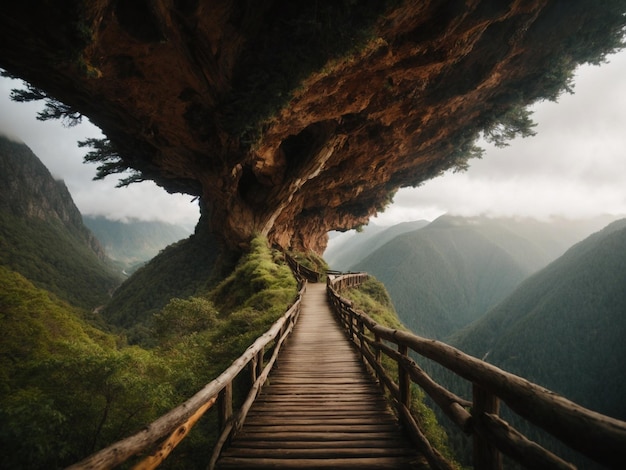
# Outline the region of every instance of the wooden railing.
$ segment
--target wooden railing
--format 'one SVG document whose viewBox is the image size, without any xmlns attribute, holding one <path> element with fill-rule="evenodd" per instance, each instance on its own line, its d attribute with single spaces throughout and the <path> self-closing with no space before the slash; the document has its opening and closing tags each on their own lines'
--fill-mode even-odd
<svg viewBox="0 0 626 470">
<path fill-rule="evenodd" d="M 286 253 L 285 254 L 285 258 L 290 267 L 296 276 L 305 279 L 310 282 L 319 282 L 321 277 L 320 273 L 313 270 L 301 264 L 295 259 Z"/>
<path fill-rule="evenodd" d="M 423 434 L 410 410 L 410 385 L 412 381 L 422 388 L 454 423 L 467 434 L 474 435 L 474 469 L 500 469 L 502 452 L 528 468 L 571 469 L 575 467 L 546 449 L 531 441 L 499 417 L 499 401 L 504 402 L 516 414 L 548 432 L 569 447 L 610 468 L 626 468 L 626 423 L 584 408 L 544 388 L 464 353 L 444 343 L 420 337 L 409 332 L 388 328 L 377 323 L 366 314 L 354 308 L 351 302 L 341 297 L 339 293 L 342 288 L 363 282 L 368 276 L 361 273 L 328 277 L 329 299 L 341 322 L 366 363 L 391 395 L 403 423 L 409 431 L 419 449 L 424 453 L 434 468 L 449 468 L 449 464 L 430 444 Z M 409 350 L 434 361 L 471 383 L 474 388 L 471 402 L 459 397 L 435 382 L 409 356 Z M 394 381 L 380 360 L 383 353 L 398 363 L 398 382 Z"/>
<path fill-rule="evenodd" d="M 296 301 L 283 316 L 279 319 L 218 377 L 185 402 L 154 421 L 141 431 L 106 448 L 69 467 L 73 470 L 84 469 L 108 469 L 116 467 L 136 455 L 150 452 L 151 454 L 132 468 L 138 470 L 155 469 L 187 435 L 191 429 L 204 413 L 217 403 L 218 409 L 220 434 L 208 468 L 213 468 L 222 447 L 232 432 L 241 428 L 246 415 L 267 377 L 277 357 L 283 343 L 292 330 L 301 311 L 301 299 L 307 284 L 303 281 Z M 252 384 L 246 399 L 237 412 L 233 414 L 233 382 L 244 369 L 249 372 Z M 265 365 L 265 355 L 272 341 L 274 342 L 271 356 Z"/>
</svg>

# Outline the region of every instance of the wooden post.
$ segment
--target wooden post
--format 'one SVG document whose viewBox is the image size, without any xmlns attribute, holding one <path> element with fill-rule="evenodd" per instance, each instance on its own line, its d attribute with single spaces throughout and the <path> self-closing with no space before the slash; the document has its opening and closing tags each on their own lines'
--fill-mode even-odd
<svg viewBox="0 0 626 470">
<path fill-rule="evenodd" d="M 256 377 L 259 377 L 263 370 L 264 366 L 264 347 L 263 349 L 262 347 L 257 356 L 256 363 Z"/>
<path fill-rule="evenodd" d="M 375 351 L 375 356 L 376 362 L 382 366 L 381 361 L 381 353 L 382 355 L 380 348 L 377 347 Z M 380 336 L 377 334 L 375 334 L 375 341 L 377 344 L 377 345 L 381 343 Z"/>
<path fill-rule="evenodd" d="M 483 438 L 476 432 L 474 432 L 473 447 L 473 454 L 474 468 L 477 470 L 502 470 L 502 456 L 496 447 L 491 443 Z M 474 420 L 481 421 L 483 413 L 499 414 L 499 399 L 476 384 L 473 384 L 473 410 L 472 415 Z"/>
<path fill-rule="evenodd" d="M 232 406 L 232 381 L 227 383 L 218 396 L 218 417 L 219 427 L 221 431 L 225 426 L 231 417 L 233 409 Z"/>
<path fill-rule="evenodd" d="M 408 409 L 410 409 L 410 403 L 411 397 L 410 388 L 411 384 L 409 372 L 406 369 L 400 360 L 398 362 L 398 382 L 400 394 L 400 402 Z M 408 347 L 404 345 L 398 345 L 398 352 L 404 357 L 408 357 Z"/>
<path fill-rule="evenodd" d="M 257 378 L 257 360 L 258 356 L 256 354 L 250 361 L 248 365 L 249 372 L 250 378 L 250 385 L 254 384 L 256 382 Z"/>
<path fill-rule="evenodd" d="M 350 339 L 353 340 L 354 338 L 354 315 L 352 310 L 351 308 L 348 310 L 349 314 L 349 329 Z"/>
<path fill-rule="evenodd" d="M 360 336 L 360 352 L 361 360 L 364 360 L 364 353 L 363 353 L 365 341 L 364 340 L 365 331 L 364 327 L 364 323 L 361 321 L 359 321 L 358 324 Z"/>
</svg>

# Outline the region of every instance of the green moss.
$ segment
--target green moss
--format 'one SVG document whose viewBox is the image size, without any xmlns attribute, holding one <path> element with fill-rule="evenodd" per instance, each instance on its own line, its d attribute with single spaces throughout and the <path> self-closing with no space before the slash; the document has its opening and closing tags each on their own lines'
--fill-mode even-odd
<svg viewBox="0 0 626 470">
<path fill-rule="evenodd" d="M 252 240 L 250 252 L 243 256 L 233 272 L 211 292 L 210 297 L 218 306 L 222 316 L 228 316 L 238 308 L 251 306 L 260 298 L 274 295 L 281 291 L 291 292 L 291 302 L 297 291 L 297 284 L 287 264 L 273 253 L 264 237 L 257 237 Z M 276 311 L 284 312 L 289 302 L 282 301 L 274 306 Z"/>
<path fill-rule="evenodd" d="M 323 258 L 316 253 L 312 251 L 304 252 L 297 252 L 291 251 L 287 253 L 301 265 L 307 268 L 320 274 L 320 282 L 326 282 L 326 271 L 329 270 L 329 266 Z"/>
</svg>

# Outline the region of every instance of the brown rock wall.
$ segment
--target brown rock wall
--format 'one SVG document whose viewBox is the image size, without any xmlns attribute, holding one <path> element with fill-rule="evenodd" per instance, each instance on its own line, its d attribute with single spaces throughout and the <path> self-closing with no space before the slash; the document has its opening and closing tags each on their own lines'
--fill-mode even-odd
<svg viewBox="0 0 626 470">
<path fill-rule="evenodd" d="M 200 196 L 212 228 L 233 248 L 245 244 L 254 233 L 263 233 L 282 246 L 323 251 L 329 229 L 348 229 L 367 222 L 368 218 L 383 208 L 398 187 L 417 185 L 451 167 L 466 165 L 466 151 L 479 129 L 515 104 L 533 102 L 546 82 L 546 68 L 563 53 L 561 41 L 581 30 L 580 11 L 553 0 L 499 2 L 476 0 L 389 2 L 393 7 L 382 15 L 380 2 L 363 1 L 355 9 L 343 2 L 315 2 L 316 10 L 285 1 L 238 2 L 227 0 L 139 0 L 131 2 L 66 0 L 56 3 L 9 2 L 0 18 L 0 65 L 86 115 L 105 132 L 119 150 L 125 164 L 172 192 L 184 192 Z M 344 44 L 330 44 L 338 27 L 324 28 L 336 14 L 346 32 L 340 41 L 363 37 L 362 30 L 371 29 L 365 40 L 359 39 L 357 52 L 347 47 L 340 55 L 334 50 Z M 362 29 L 351 31 L 352 19 Z"/>
</svg>

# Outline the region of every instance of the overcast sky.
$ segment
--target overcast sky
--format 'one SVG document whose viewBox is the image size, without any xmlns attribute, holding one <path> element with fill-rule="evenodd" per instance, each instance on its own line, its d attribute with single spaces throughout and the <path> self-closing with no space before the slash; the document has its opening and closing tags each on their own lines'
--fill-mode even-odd
<svg viewBox="0 0 626 470">
<path fill-rule="evenodd" d="M 610 62 L 601 66 L 584 66 L 577 70 L 574 95 L 563 94 L 557 103 L 541 102 L 533 105 L 536 136 L 512 141 L 508 147 L 499 149 L 487 144 L 480 144 L 486 151 L 482 159 L 471 160 L 469 170 L 462 173 L 449 172 L 418 187 L 401 189 L 396 195 L 393 205 L 373 220 L 379 225 L 390 225 L 398 222 L 423 218 L 430 220 L 444 213 L 460 215 L 526 216 L 544 219 L 553 216 L 580 218 L 601 214 L 626 215 L 626 51 L 609 57 Z"/>
<path fill-rule="evenodd" d="M 390 208 L 373 220 L 380 225 L 390 225 L 404 221 L 423 219 L 431 220 L 444 213 L 461 215 L 524 216 L 543 218 L 554 216 L 577 218 L 605 214 L 626 215 L 626 52 L 609 57 L 610 63 L 598 67 L 586 66 L 578 70 L 574 95 L 563 95 L 558 103 L 543 102 L 535 105 L 533 118 L 538 124 L 536 137 L 515 140 L 503 150 L 488 146 L 482 160 L 471 160 L 469 171 L 461 173 L 447 173 L 418 187 L 399 190 Z M 185 195 L 170 195 L 150 182 L 135 184 L 127 188 L 116 189 L 117 178 L 112 177 L 94 183 L 95 165 L 82 163 L 83 150 L 77 147 L 76 142 L 88 136 L 100 136 L 99 130 L 87 122 L 74 128 L 64 128 L 57 122 L 41 122 L 36 120 L 36 114 L 42 107 L 42 103 L 14 103 L 9 100 L 10 89 L 20 86 L 19 82 L 0 78 L 0 131 L 17 137 L 27 144 L 56 177 L 65 181 L 78 207 L 83 214 L 104 215 L 114 219 L 137 218 L 143 220 L 161 220 L 193 227 L 199 216 L 197 203 Z"/>
</svg>

